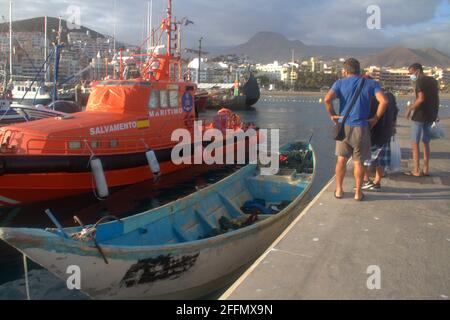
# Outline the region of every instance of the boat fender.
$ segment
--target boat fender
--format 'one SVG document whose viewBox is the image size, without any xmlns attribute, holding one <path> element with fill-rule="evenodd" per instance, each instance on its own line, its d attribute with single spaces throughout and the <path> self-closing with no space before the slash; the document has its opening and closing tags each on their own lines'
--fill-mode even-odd
<svg viewBox="0 0 450 320">
<path fill-rule="evenodd" d="M 105 198 L 109 196 L 109 191 L 104 171 L 102 163 L 100 158 L 93 156 L 90 161 L 90 164 L 91 170 L 95 180 L 97 195 L 102 198 Z"/>
<path fill-rule="evenodd" d="M 161 173 L 160 165 L 156 156 L 155 152 L 151 149 L 146 152 L 146 156 L 149 167 L 154 177 L 155 182 L 156 181 L 160 179 Z"/>
</svg>

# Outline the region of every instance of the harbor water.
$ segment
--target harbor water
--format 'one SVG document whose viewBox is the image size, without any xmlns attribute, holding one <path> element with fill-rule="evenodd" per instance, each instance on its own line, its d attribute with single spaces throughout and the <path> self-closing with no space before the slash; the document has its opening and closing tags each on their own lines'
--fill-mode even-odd
<svg viewBox="0 0 450 320">
<path fill-rule="evenodd" d="M 164 178 L 158 191 L 149 191 L 149 182 L 116 190 L 107 201 L 99 201 L 91 194 L 55 201 L 10 209 L 0 209 L 0 227 L 50 227 L 51 223 L 43 211 L 50 209 L 61 221 L 64 226 L 74 226 L 73 216 L 77 215 L 85 224 L 94 223 L 104 215 L 115 215 L 122 218 L 159 206 L 194 192 L 199 189 L 218 181 L 233 172 L 237 168 L 229 167 L 206 172 L 190 169 L 178 174 Z M 263 96 L 256 106 L 255 111 L 244 111 L 239 113 L 245 122 L 252 122 L 264 129 L 280 129 L 280 144 L 300 140 L 308 140 L 312 135 L 312 143 L 316 151 L 318 160 L 316 179 L 308 199 L 311 199 L 321 190 L 333 175 L 334 171 L 334 143 L 331 137 L 332 125 L 320 100 L 323 96 L 311 97 L 279 97 Z M 22 256 L 4 243 L 0 241 L 0 298 L 6 298 L 1 293 L 4 284 L 23 278 Z M 443 100 L 440 117 L 450 117 L 450 101 Z M 402 116 L 407 103 L 407 99 L 399 99 L 398 103 Z M 208 111 L 208 115 L 200 117 L 210 118 L 216 111 Z M 31 263 L 31 270 L 40 269 Z"/>
</svg>

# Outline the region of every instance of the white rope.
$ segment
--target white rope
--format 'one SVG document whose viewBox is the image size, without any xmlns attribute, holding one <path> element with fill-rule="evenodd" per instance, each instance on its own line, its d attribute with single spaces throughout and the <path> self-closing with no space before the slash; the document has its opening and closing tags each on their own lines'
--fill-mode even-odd
<svg viewBox="0 0 450 320">
<path fill-rule="evenodd" d="M 27 300 L 31 300 L 29 287 L 28 270 L 27 257 L 24 253 L 23 256 L 23 262 L 24 268 L 25 282 L 26 292 Z"/>
</svg>

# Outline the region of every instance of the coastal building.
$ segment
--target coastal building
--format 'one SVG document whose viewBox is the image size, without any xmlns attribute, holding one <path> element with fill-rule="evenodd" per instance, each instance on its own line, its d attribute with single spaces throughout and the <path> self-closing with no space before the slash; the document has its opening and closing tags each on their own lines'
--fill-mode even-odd
<svg viewBox="0 0 450 320">
<path fill-rule="evenodd" d="M 89 32 L 84 33 L 76 32 L 70 32 L 67 36 L 68 42 L 71 50 L 81 52 L 89 58 L 92 59 L 96 57 L 99 51 L 103 55 L 101 56 L 112 55 L 114 47 L 114 41 L 110 38 L 97 37 L 95 38 L 91 36 Z"/>
<path fill-rule="evenodd" d="M 435 75 L 436 79 L 440 82 L 442 88 L 449 88 L 450 86 L 450 68 L 446 69 L 437 69 Z"/>
<path fill-rule="evenodd" d="M 96 58 L 99 51 L 103 57 L 112 57 L 113 53 L 113 41 L 108 38 L 98 37 L 94 38 L 89 33 L 69 32 L 63 48 L 61 52 L 60 63 L 60 79 L 64 79 L 78 73 L 89 65 L 92 59 Z M 14 32 L 13 51 L 13 72 L 15 80 L 23 80 L 35 78 L 44 62 L 45 37 L 44 32 Z M 9 51 L 9 33 L 0 33 L 0 58 L 7 63 L 8 59 L 7 54 Z M 48 44 L 47 52 L 50 53 L 52 49 L 52 39 L 55 35 L 49 31 L 47 44 Z M 53 73 L 53 61 L 50 61 L 49 74 L 51 77 Z M 42 71 L 36 80 L 40 81 L 44 80 L 44 75 Z M 99 73 L 106 74 L 106 70 L 104 66 Z M 0 68 L 5 69 L 5 63 L 1 63 Z"/>
<path fill-rule="evenodd" d="M 409 72 L 408 67 L 398 68 L 385 68 L 376 66 L 372 66 L 366 69 L 366 73 L 377 81 L 379 81 L 383 87 L 387 88 L 391 88 L 395 90 L 406 91 L 411 91 L 413 88 L 413 84 L 411 81 Z M 450 71 L 447 69 L 438 68 L 434 68 L 424 67 L 424 74 L 436 78 L 441 84 L 441 86 L 447 86 L 450 82 Z"/>
<path fill-rule="evenodd" d="M 254 67 L 259 76 L 264 76 L 268 77 L 272 81 L 281 81 L 287 83 L 294 83 L 298 80 L 298 76 L 301 65 L 295 62 L 290 62 L 285 64 L 281 64 L 277 61 L 274 61 L 274 63 L 268 64 L 262 65 L 264 64 L 258 64 Z"/>
<path fill-rule="evenodd" d="M 326 66 L 324 62 L 324 61 L 317 59 L 319 58 L 313 57 L 312 57 L 310 62 L 311 64 L 311 72 L 316 73 L 323 73 Z"/>
<path fill-rule="evenodd" d="M 223 62 L 211 62 L 206 59 L 202 58 L 200 66 L 200 82 L 205 83 L 230 83 L 234 80 L 231 66 Z M 199 63 L 199 58 L 194 58 L 188 65 L 188 70 L 191 76 L 191 79 L 195 80 L 197 79 L 197 75 Z"/>
<path fill-rule="evenodd" d="M 284 64 L 282 70 L 281 81 L 285 82 L 286 83 L 295 84 L 297 81 L 299 77 L 299 69 L 300 65 L 294 62 L 289 62 L 291 63 Z"/>
<path fill-rule="evenodd" d="M 406 68 L 383 68 L 376 66 L 370 66 L 366 71 L 367 74 L 380 83 L 383 87 L 388 88 L 392 88 L 396 90 L 411 90 L 412 86 L 408 69 Z"/>
<path fill-rule="evenodd" d="M 267 64 L 256 64 L 255 69 L 258 73 L 258 76 L 265 76 L 269 78 L 270 80 L 275 81 L 282 81 L 284 72 L 286 71 L 283 65 L 278 62 L 279 61 L 274 61 L 273 63 Z"/>
</svg>

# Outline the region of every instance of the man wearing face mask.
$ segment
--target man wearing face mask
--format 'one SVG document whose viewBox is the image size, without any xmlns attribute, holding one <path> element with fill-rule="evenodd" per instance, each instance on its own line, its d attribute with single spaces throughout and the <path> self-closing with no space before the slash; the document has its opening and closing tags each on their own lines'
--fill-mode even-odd
<svg viewBox="0 0 450 320">
<path fill-rule="evenodd" d="M 429 170 L 431 131 L 432 123 L 438 120 L 439 102 L 439 86 L 437 80 L 424 74 L 423 67 L 420 63 L 415 63 L 408 68 L 411 76 L 411 80 L 415 82 L 416 100 L 407 110 L 406 117 L 408 120 L 412 120 L 411 133 L 413 161 L 413 170 L 404 174 L 411 176 L 419 177 L 424 176 L 429 176 L 430 172 Z M 421 138 L 424 146 L 424 165 L 422 170 L 420 166 L 420 143 Z"/>
</svg>

